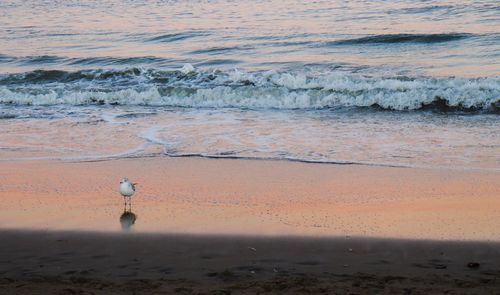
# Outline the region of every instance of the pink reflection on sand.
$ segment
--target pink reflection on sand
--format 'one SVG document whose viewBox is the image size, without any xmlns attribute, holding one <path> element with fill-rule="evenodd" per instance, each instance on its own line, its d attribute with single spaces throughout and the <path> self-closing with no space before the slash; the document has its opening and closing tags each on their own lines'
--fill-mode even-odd
<svg viewBox="0 0 500 295">
<path fill-rule="evenodd" d="M 116 183 L 124 173 L 141 182 L 141 186 L 133 202 L 133 212 L 141 217 L 131 229 L 138 232 L 211 233 L 255 235 L 314 235 L 327 236 L 352 235 L 416 238 L 500 240 L 498 228 L 499 188 L 495 184 L 499 173 L 329 165 L 316 165 L 270 161 L 181 159 L 131 159 L 113 161 L 84 163 L 48 162 L 2 162 L 0 176 L 2 180 L 0 225 L 4 228 L 27 228 L 61 230 L 121 231 L 120 217 L 123 213 L 122 197 L 116 192 Z"/>
</svg>

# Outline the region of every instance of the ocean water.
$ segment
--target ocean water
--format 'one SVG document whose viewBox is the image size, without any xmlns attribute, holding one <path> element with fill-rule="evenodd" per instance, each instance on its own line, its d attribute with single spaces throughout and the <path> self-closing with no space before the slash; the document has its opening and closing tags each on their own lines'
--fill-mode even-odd
<svg viewBox="0 0 500 295">
<path fill-rule="evenodd" d="M 500 170 L 500 4 L 496 1 L 301 1 L 295 0 L 243 1 L 48 1 L 0 1 L 0 130 L 0 160 L 52 159 L 73 160 L 104 160 L 125 157 L 149 157 L 186 156 L 288 160 L 307 162 L 463 169 Z"/>
</svg>

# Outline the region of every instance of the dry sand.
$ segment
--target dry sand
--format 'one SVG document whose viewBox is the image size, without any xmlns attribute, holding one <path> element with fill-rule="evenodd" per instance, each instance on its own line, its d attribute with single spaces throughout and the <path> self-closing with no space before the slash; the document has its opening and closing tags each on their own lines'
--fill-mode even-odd
<svg viewBox="0 0 500 295">
<path fill-rule="evenodd" d="M 386 293 L 419 294 L 500 294 L 500 201 L 499 172 L 489 171 L 468 171 L 336 165 L 322 165 L 272 161 L 231 160 L 188 158 L 144 158 L 97 162 L 28 161 L 24 162 L 0 162 L 0 294 L 116 294 L 205 293 L 218 294 L 295 293 L 372 294 Z M 123 211 L 122 199 L 116 192 L 118 180 L 125 175 L 140 184 L 131 209 L 138 217 L 129 230 L 122 230 L 120 221 Z M 479 267 L 467 267 L 470 262 L 479 262 Z"/>
</svg>

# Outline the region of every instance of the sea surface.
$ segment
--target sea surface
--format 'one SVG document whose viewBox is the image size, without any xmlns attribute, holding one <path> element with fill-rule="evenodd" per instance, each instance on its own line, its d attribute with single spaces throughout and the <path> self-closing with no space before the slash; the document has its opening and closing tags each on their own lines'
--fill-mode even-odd
<svg viewBox="0 0 500 295">
<path fill-rule="evenodd" d="M 124 157 L 200 157 L 266 159 L 327 163 L 488 170 L 500 171 L 500 3 L 496 1 L 373 1 L 309 1 L 287 0 L 255 1 L 7 1 L 0 1 L 0 160 L 56 159 L 76 161 L 106 160 Z"/>
</svg>

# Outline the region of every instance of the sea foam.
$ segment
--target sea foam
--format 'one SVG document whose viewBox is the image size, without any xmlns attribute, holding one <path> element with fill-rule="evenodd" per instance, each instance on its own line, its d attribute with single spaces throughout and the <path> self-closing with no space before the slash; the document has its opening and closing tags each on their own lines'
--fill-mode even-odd
<svg viewBox="0 0 500 295">
<path fill-rule="evenodd" d="M 477 78 L 443 77 L 406 77 L 402 76 L 386 77 L 365 76 L 338 72 L 323 73 L 281 72 L 246 72 L 237 70 L 229 71 L 198 71 L 188 63 L 179 71 L 165 71 L 134 69 L 115 71 L 95 70 L 91 71 L 69 72 L 39 71 L 0 77 L 0 103 L 20 105 L 133 105 L 205 108 L 297 109 L 315 109 L 353 107 L 374 107 L 391 110 L 415 110 L 435 107 L 444 110 L 478 110 L 498 112 L 500 100 L 500 81 L 499 77 Z"/>
</svg>

